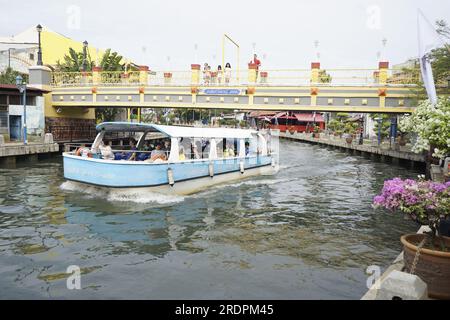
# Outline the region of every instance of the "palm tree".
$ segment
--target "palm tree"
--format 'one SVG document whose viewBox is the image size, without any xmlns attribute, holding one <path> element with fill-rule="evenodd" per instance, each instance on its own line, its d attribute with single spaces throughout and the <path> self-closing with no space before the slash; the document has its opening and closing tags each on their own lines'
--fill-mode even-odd
<svg viewBox="0 0 450 320">
<path fill-rule="evenodd" d="M 66 72 L 77 72 L 82 71 L 83 67 L 83 52 L 76 52 L 73 48 L 69 48 L 69 52 L 64 57 L 62 63 L 58 60 L 56 68 L 57 71 Z M 125 70 L 125 62 L 122 63 L 123 57 L 116 52 L 111 52 L 111 49 L 107 49 L 103 55 L 100 61 L 99 67 L 101 67 L 103 71 L 121 71 Z M 86 71 L 91 71 L 95 64 L 92 60 L 88 50 L 87 59 L 87 66 Z"/>
<path fill-rule="evenodd" d="M 58 59 L 57 63 L 56 70 L 63 72 L 78 72 L 83 70 L 83 52 L 76 52 L 73 48 L 69 48 L 69 53 L 64 56 L 62 64 Z M 94 65 L 91 59 L 89 52 L 88 51 L 87 58 L 87 66 L 86 71 L 91 71 Z"/>
<path fill-rule="evenodd" d="M 103 71 L 121 71 L 125 69 L 125 63 L 122 63 L 123 57 L 116 52 L 111 53 L 111 49 L 107 49 L 103 55 L 99 67 L 101 67 Z"/>
<path fill-rule="evenodd" d="M 0 73 L 0 84 L 15 84 L 16 82 L 16 77 L 19 75 L 21 75 L 25 82 L 26 84 L 28 81 L 28 75 L 24 74 L 12 69 L 13 68 L 8 67 L 4 72 Z"/>
</svg>

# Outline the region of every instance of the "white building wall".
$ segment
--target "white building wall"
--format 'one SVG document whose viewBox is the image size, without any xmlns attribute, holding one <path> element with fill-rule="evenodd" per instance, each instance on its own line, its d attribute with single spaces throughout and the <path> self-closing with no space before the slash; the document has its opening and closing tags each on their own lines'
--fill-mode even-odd
<svg viewBox="0 0 450 320">
<path fill-rule="evenodd" d="M 28 134 L 35 135 L 43 135 L 45 128 L 44 103 L 44 97 L 36 97 L 36 106 L 27 106 L 27 130 Z M 9 115 L 23 116 L 23 105 L 9 105 Z"/>
</svg>

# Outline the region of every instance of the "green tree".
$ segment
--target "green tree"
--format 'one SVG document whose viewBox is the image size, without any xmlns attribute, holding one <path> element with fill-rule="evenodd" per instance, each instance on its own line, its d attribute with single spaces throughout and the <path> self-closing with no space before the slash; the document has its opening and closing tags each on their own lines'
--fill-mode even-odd
<svg viewBox="0 0 450 320">
<path fill-rule="evenodd" d="M 413 147 L 413 151 L 419 153 L 423 151 L 429 151 L 435 158 L 442 159 L 450 155 L 450 98 L 440 98 L 437 104 L 433 105 L 427 100 L 422 101 L 413 113 L 402 118 L 399 124 L 400 128 L 404 131 L 415 133 L 417 135 L 417 139 Z"/>
<path fill-rule="evenodd" d="M 22 76 L 24 82 L 27 83 L 28 83 L 28 75 L 24 74 L 12 69 L 13 68 L 7 67 L 4 72 L 0 73 L 0 83 L 3 84 L 15 84 L 16 82 L 16 78 L 18 75 Z"/>
<path fill-rule="evenodd" d="M 73 48 L 69 48 L 68 54 L 64 55 L 62 63 L 60 60 L 57 61 L 56 70 L 62 72 L 78 72 L 83 70 L 83 52 L 76 52 Z M 86 61 L 86 71 L 91 71 L 94 65 L 92 60 L 88 51 Z"/>
<path fill-rule="evenodd" d="M 125 62 L 123 62 L 122 63 L 123 57 L 116 52 L 111 52 L 111 49 L 107 49 L 103 55 L 99 66 L 104 71 L 121 71 L 125 70 Z"/>
<path fill-rule="evenodd" d="M 387 138 L 390 134 L 391 120 L 389 115 L 387 114 L 373 114 L 370 116 L 374 121 L 375 123 L 373 131 L 378 135 L 380 124 L 381 126 L 381 137 L 382 139 Z M 381 118 L 381 119 L 380 123 L 377 119 L 378 119 Z"/>
</svg>

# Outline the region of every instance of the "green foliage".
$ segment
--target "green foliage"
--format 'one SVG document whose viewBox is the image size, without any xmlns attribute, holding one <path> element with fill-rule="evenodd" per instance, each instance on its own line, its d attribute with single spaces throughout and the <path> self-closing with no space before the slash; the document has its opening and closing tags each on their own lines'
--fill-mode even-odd
<svg viewBox="0 0 450 320">
<path fill-rule="evenodd" d="M 342 123 L 338 120 L 336 119 L 332 119 L 328 124 L 328 129 L 329 129 L 334 132 L 335 132 L 341 128 L 342 127 Z"/>
<path fill-rule="evenodd" d="M 349 121 L 349 114 L 347 113 L 336 113 L 336 118 L 331 120 L 328 124 L 328 128 L 336 134 L 338 135 L 342 135 L 343 133 L 350 134 L 355 134 L 357 130 L 359 127 L 359 123 L 353 121 Z"/>
<path fill-rule="evenodd" d="M 57 71 L 66 72 L 77 72 L 82 71 L 83 67 L 83 51 L 77 52 L 72 48 L 69 48 L 69 52 L 64 57 L 62 63 L 58 60 L 56 68 Z M 116 52 L 111 52 L 111 49 L 107 49 L 103 55 L 100 61 L 99 67 L 101 67 L 103 71 L 120 71 L 125 70 L 125 64 L 123 61 L 122 63 L 123 57 Z M 88 50 L 87 55 L 87 66 L 86 71 L 92 71 L 95 64 L 91 59 L 91 57 Z"/>
<path fill-rule="evenodd" d="M 239 126 L 242 128 L 246 128 L 247 126 L 247 121 L 243 120 L 242 119 L 239 123 Z"/>
<path fill-rule="evenodd" d="M 326 70 L 320 70 L 319 73 L 319 83 L 331 83 L 332 79 L 331 75 L 326 72 Z"/>
<path fill-rule="evenodd" d="M 390 116 L 387 114 L 373 114 L 370 116 L 374 122 L 375 122 L 373 131 L 378 135 L 380 124 L 381 126 L 381 138 L 384 139 L 388 137 L 389 137 L 390 133 L 391 121 Z M 380 123 L 378 120 L 375 120 L 379 118 L 380 118 L 382 119 Z"/>
<path fill-rule="evenodd" d="M 399 124 L 402 131 L 415 133 L 418 137 L 413 147 L 413 151 L 417 152 L 428 151 L 432 147 L 433 156 L 437 158 L 443 159 L 450 154 L 450 98 L 440 98 L 437 104 L 433 105 L 427 100 L 421 102 L 412 114 L 402 117 Z"/>
<path fill-rule="evenodd" d="M 117 108 L 96 108 L 95 111 L 96 118 L 97 122 L 103 122 L 114 121 L 117 119 L 115 119 L 118 113 L 119 113 L 119 109 Z"/>
<path fill-rule="evenodd" d="M 20 73 L 21 72 L 16 71 L 9 67 L 4 71 L 5 72 L 0 73 L 0 83 L 3 84 L 16 84 L 16 78 L 18 75 L 22 76 L 24 83 L 28 83 L 28 75 Z"/>
<path fill-rule="evenodd" d="M 442 36 L 448 39 L 450 39 L 450 28 L 445 20 L 437 20 L 436 23 L 437 28 L 437 32 Z"/>
<path fill-rule="evenodd" d="M 69 53 L 64 56 L 63 62 L 57 61 L 56 71 L 64 72 L 78 72 L 83 70 L 83 52 L 76 52 L 73 48 L 69 48 Z M 92 60 L 88 51 L 86 61 L 86 71 L 91 71 L 94 65 Z"/>
<path fill-rule="evenodd" d="M 100 63 L 99 67 L 101 67 L 103 72 L 104 71 L 120 71 L 125 70 L 125 63 L 122 63 L 123 57 L 116 52 L 111 53 L 111 49 L 107 49 L 104 54 L 100 62 Z"/>
<path fill-rule="evenodd" d="M 351 122 L 349 121 L 345 123 L 343 130 L 344 133 L 354 135 L 352 134 L 356 134 L 359 127 L 359 123 L 355 122 Z"/>
</svg>

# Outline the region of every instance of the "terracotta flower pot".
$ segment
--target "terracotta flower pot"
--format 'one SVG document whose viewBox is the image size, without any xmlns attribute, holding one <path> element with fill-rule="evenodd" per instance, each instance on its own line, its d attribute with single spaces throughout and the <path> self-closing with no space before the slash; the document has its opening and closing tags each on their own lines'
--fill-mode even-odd
<svg viewBox="0 0 450 320">
<path fill-rule="evenodd" d="M 406 139 L 403 137 L 398 137 L 397 140 L 398 145 L 401 146 L 405 146 L 407 143 Z"/>
<path fill-rule="evenodd" d="M 427 284 L 429 297 L 439 299 L 450 299 L 450 252 L 428 249 L 426 246 L 420 250 L 420 255 L 414 273 L 422 279 Z M 401 240 L 404 247 L 404 259 L 406 271 L 410 272 L 413 262 L 417 252 L 417 247 L 422 240 L 424 239 L 425 235 L 421 234 L 402 235 Z M 450 237 L 440 237 L 445 245 L 448 248 L 450 248 Z M 441 247 L 438 239 L 435 243 L 436 247 Z"/>
<path fill-rule="evenodd" d="M 352 144 L 353 138 L 352 136 L 347 136 L 349 137 L 345 137 L 347 138 L 345 139 L 347 143 L 348 144 Z"/>
</svg>

